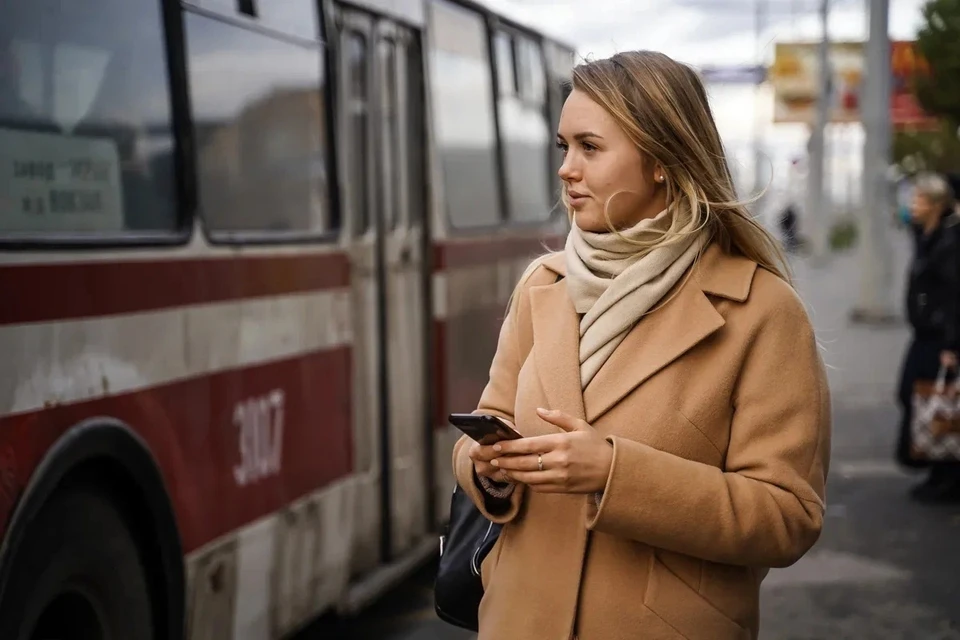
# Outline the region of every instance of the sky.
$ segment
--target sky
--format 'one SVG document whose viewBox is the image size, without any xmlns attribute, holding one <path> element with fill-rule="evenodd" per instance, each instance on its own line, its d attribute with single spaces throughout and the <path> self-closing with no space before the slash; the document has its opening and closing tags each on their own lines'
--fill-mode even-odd
<svg viewBox="0 0 960 640">
<path fill-rule="evenodd" d="M 756 0 L 484 0 L 486 4 L 514 19 L 535 27 L 576 46 L 578 58 L 602 58 L 624 49 L 654 49 L 697 67 L 705 65 L 748 65 L 772 62 L 775 42 L 820 40 L 819 0 L 765 0 L 767 15 L 760 39 L 756 38 Z M 744 180 L 752 184 L 755 122 L 759 121 L 763 144 L 773 174 L 773 184 L 786 198 L 796 182 L 788 176 L 790 160 L 803 156 L 808 133 L 803 125 L 772 125 L 773 97 L 768 87 L 717 85 L 708 87 L 718 127 L 733 158 L 734 172 L 747 176 Z M 833 186 L 836 199 L 856 199 L 857 194 L 849 194 L 856 182 L 848 174 L 859 170 L 858 157 L 862 133 L 858 127 L 849 127 L 830 135 L 829 143 L 845 150 L 836 161 L 842 167 Z M 865 40 L 867 28 L 866 0 L 831 0 L 829 31 L 832 40 Z M 913 40 L 920 24 L 923 0 L 890 0 L 890 38 Z"/>
</svg>

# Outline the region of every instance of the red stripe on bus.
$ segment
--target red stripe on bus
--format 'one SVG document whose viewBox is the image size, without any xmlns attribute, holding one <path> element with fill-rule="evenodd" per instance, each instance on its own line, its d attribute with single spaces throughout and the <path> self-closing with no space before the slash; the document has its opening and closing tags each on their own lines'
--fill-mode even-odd
<svg viewBox="0 0 960 640">
<path fill-rule="evenodd" d="M 559 250 L 563 245 L 564 237 L 556 235 L 549 236 L 457 238 L 443 241 L 434 246 L 434 270 L 439 271 L 463 267 L 482 265 L 510 259 L 533 258 L 549 252 Z"/>
<path fill-rule="evenodd" d="M 45 409 L 0 418 L 0 532 L 4 529 L 34 469 L 54 442 L 72 426 L 90 418 L 107 417 L 122 421 L 144 438 L 162 470 L 176 512 L 185 552 L 194 550 L 250 522 L 274 512 L 297 499 L 350 474 L 353 468 L 353 446 L 351 430 L 351 351 L 346 347 L 310 353 L 294 358 L 179 381 L 142 390 L 57 406 L 52 403 Z M 241 429 L 244 407 L 266 398 L 277 390 L 283 392 L 283 428 L 279 473 L 261 469 L 262 476 L 240 487 L 235 471 L 241 464 Z M 273 410 L 271 420 L 279 416 Z"/>
<path fill-rule="evenodd" d="M 79 319 L 120 314 L 145 312 L 191 305 L 307 292 L 346 287 L 350 282 L 350 265 L 346 253 L 339 251 L 322 254 L 193 259 L 131 260 L 0 265 L 0 287 L 7 304 L 0 305 L 0 326 L 23 323 Z M 562 246 L 561 236 L 453 239 L 436 244 L 434 248 L 435 270 L 443 270 L 490 264 L 509 259 L 530 258 Z"/>
<path fill-rule="evenodd" d="M 60 263 L 0 266 L 0 286 L 5 302 L 0 308 L 0 325 L 71 319 L 151 311 L 194 304 L 221 302 L 257 297 L 301 293 L 349 286 L 349 262 L 343 251 L 325 254 L 205 259 Z"/>
</svg>

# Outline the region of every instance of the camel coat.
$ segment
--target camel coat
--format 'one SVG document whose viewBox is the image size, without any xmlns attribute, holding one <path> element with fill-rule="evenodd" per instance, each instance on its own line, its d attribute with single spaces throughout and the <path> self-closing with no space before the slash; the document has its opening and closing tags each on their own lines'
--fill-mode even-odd
<svg viewBox="0 0 960 640">
<path fill-rule="evenodd" d="M 633 640 L 746 640 L 758 637 L 759 587 L 769 568 L 794 564 L 818 539 L 822 526 L 831 429 L 829 390 L 811 324 L 798 296 L 786 283 L 747 259 L 727 255 L 712 244 L 662 307 L 639 321 L 582 394 L 578 378 L 578 318 L 566 291 L 563 254 L 552 254 L 528 271 L 515 292 L 478 410 L 510 420 L 523 435 L 543 435 L 558 430 L 536 416 L 536 407 L 558 409 L 586 421 L 607 437 L 614 449 L 612 467 L 598 508 L 594 495 L 538 494 L 519 484 L 508 503 L 492 500 L 477 486 L 465 436 L 454 446 L 453 463 L 458 482 L 490 520 L 507 525 L 481 568 L 485 594 L 481 604 L 479 640 Z"/>
</svg>

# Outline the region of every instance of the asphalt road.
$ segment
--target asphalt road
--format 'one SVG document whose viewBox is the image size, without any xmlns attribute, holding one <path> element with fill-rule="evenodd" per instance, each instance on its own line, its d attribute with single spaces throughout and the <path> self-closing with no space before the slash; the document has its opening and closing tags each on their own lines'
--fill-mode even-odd
<svg viewBox="0 0 960 640">
<path fill-rule="evenodd" d="M 389 594 L 368 610 L 349 620 L 343 620 L 333 616 L 326 617 L 300 635 L 295 640 L 472 640 L 476 634 L 456 628 L 441 621 L 436 617 L 433 606 L 432 583 L 435 565 L 429 564 L 393 592 Z"/>
</svg>

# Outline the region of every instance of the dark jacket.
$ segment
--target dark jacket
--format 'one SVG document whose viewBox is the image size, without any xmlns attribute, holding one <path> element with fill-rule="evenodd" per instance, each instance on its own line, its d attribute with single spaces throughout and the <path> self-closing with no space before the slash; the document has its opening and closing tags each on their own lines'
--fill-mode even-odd
<svg viewBox="0 0 960 640">
<path fill-rule="evenodd" d="M 921 229 L 916 229 L 914 258 L 911 264 L 906 301 L 908 318 L 917 338 L 942 341 L 944 349 L 955 350 L 960 346 L 960 217 L 950 211 L 945 211 L 940 226 L 927 235 Z"/>
</svg>

